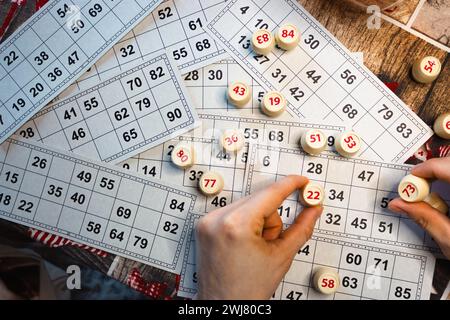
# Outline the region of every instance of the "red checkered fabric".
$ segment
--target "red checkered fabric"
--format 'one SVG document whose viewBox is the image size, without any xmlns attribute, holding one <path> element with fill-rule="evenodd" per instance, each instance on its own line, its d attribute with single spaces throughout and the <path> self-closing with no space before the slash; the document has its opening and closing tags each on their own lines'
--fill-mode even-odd
<svg viewBox="0 0 450 320">
<path fill-rule="evenodd" d="M 52 248 L 62 247 L 68 245 L 74 246 L 88 251 L 101 257 L 105 257 L 108 255 L 105 251 L 72 241 L 72 240 L 64 238 L 60 236 L 54 235 L 46 232 L 31 228 L 29 228 L 28 231 L 29 236 L 34 240 L 39 242 Z"/>
<path fill-rule="evenodd" d="M 49 1 L 47 0 L 36 0 L 36 11 L 37 11 L 42 7 Z"/>
<path fill-rule="evenodd" d="M 7 14 L 4 20 L 0 26 L 0 40 L 1 40 L 12 23 L 16 16 L 18 12 L 20 7 L 26 4 L 26 0 L 11 0 L 11 5 Z"/>
<path fill-rule="evenodd" d="M 168 287 L 167 283 L 155 282 L 148 282 L 144 280 L 140 272 L 137 268 L 133 268 L 127 278 L 127 285 L 139 292 L 145 295 L 155 299 L 160 299 L 162 298 L 166 300 L 170 300 L 172 298 L 165 293 Z"/>
</svg>

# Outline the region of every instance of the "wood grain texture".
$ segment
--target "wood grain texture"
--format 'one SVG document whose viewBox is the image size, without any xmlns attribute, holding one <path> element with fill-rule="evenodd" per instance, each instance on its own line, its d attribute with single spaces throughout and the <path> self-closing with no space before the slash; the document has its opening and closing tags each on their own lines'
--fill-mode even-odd
<svg viewBox="0 0 450 320">
<path fill-rule="evenodd" d="M 383 21 L 379 30 L 367 28 L 368 15 L 348 8 L 339 0 L 298 0 L 304 7 L 351 51 L 359 51 L 364 52 L 365 65 L 383 81 L 397 81 L 400 85 L 396 93 L 399 97 L 429 125 L 442 113 L 450 111 L 450 92 L 448 87 L 449 79 L 449 72 L 448 54 L 423 40 L 390 23 Z M 443 65 L 441 75 L 434 83 L 426 85 L 416 83 L 410 76 L 410 70 L 415 58 L 433 55 L 440 59 Z"/>
</svg>

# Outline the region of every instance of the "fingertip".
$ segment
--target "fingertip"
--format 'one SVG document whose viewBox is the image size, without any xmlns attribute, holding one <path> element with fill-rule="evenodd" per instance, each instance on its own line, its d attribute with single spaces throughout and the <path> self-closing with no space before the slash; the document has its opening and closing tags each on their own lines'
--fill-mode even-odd
<svg viewBox="0 0 450 320">
<path fill-rule="evenodd" d="M 312 213 L 318 218 L 320 217 L 323 212 L 324 208 L 324 207 L 320 205 L 321 206 L 316 206 L 308 208 L 307 209 L 311 210 Z"/>
<path fill-rule="evenodd" d="M 305 185 L 309 182 L 309 179 L 306 177 L 298 175 L 289 175 L 285 178 L 289 180 L 299 188 L 303 187 Z"/>
<path fill-rule="evenodd" d="M 391 200 L 388 205 L 388 208 L 392 211 L 399 213 L 404 213 L 403 206 L 404 201 L 399 198 L 394 198 L 396 199 Z"/>
<path fill-rule="evenodd" d="M 308 217 L 315 223 L 320 217 L 323 212 L 324 209 L 323 206 L 316 206 L 312 207 L 308 207 L 303 210 L 300 216 L 302 215 L 305 217 L 301 220 L 305 221 L 310 219 L 305 219 Z"/>
<path fill-rule="evenodd" d="M 411 174 L 421 177 L 424 176 L 427 170 L 429 163 L 426 161 L 416 165 L 411 169 Z M 432 161 L 434 159 L 431 159 L 427 161 Z"/>
</svg>

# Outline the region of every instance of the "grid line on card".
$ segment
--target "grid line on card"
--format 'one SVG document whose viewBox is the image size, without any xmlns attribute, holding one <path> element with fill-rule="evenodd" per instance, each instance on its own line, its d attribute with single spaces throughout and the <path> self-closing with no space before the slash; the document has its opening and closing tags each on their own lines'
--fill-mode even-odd
<svg viewBox="0 0 450 320">
<path fill-rule="evenodd" d="M 67 183 L 67 188 L 69 188 L 70 184 L 71 180 L 72 182 L 74 171 L 75 173 L 75 167 L 77 166 L 73 166 L 72 172 L 71 172 L 69 181 Z M 58 226 L 62 213 L 64 209 L 64 205 L 61 205 L 61 209 L 59 213 L 57 223 L 56 221 L 56 226 Z M 67 192 L 64 197 L 64 201 L 62 202 L 63 204 L 66 203 L 67 197 L 69 196 L 69 192 Z"/>
<path fill-rule="evenodd" d="M 330 164 L 342 166 L 346 170 L 352 170 L 352 176 L 349 182 L 338 181 L 335 179 L 344 179 L 345 172 L 335 172 L 333 177 L 324 177 L 307 176 L 313 181 L 324 181 L 326 187 L 328 183 L 340 186 L 348 187 L 348 202 L 343 205 L 326 204 L 325 207 L 331 212 L 345 209 L 345 223 L 342 231 L 328 228 L 320 224 L 316 232 L 321 234 L 371 242 L 421 250 L 438 250 L 431 244 L 427 244 L 424 235 L 408 235 L 408 231 L 401 231 L 400 227 L 412 219 L 386 213 L 382 205 L 384 200 L 378 198 L 379 193 L 387 193 L 391 196 L 397 194 L 398 181 L 410 171 L 412 166 L 392 164 L 360 159 L 347 159 L 328 154 L 322 154 L 312 158 L 315 163 L 322 163 L 327 166 L 327 176 Z M 304 152 L 295 148 L 263 145 L 250 145 L 246 175 L 244 179 L 243 195 L 251 194 L 255 187 L 256 175 L 263 175 L 278 174 L 277 170 L 271 173 L 265 169 L 260 171 L 258 159 L 266 153 L 270 153 L 274 156 L 273 152 L 283 153 L 287 155 L 303 156 Z M 373 168 L 374 174 L 378 174 L 376 186 L 372 186 L 367 171 Z M 302 168 L 291 170 L 290 174 L 302 174 L 307 163 L 302 162 Z M 288 160 L 283 160 L 287 162 L 277 164 L 285 168 L 294 167 Z M 348 222 L 351 215 L 353 220 L 351 225 L 356 229 L 350 231 Z M 372 233 L 377 219 L 385 219 L 378 221 L 376 234 Z M 357 176 L 356 170 L 358 166 L 361 173 Z M 343 197 L 347 197 L 346 193 L 343 188 Z M 373 199 L 375 204 L 370 203 Z M 366 218 L 368 214 L 370 219 Z"/>
<path fill-rule="evenodd" d="M 38 198 L 38 202 L 36 206 L 36 210 L 33 216 L 32 220 L 34 220 L 36 216 L 37 212 L 37 208 L 38 209 L 45 190 L 45 187 L 48 180 L 48 174 L 46 174 L 45 177 L 43 187 Z M 49 166 L 50 167 L 52 167 L 53 159 L 52 157 Z"/>
<path fill-rule="evenodd" d="M 76 66 L 71 71 L 67 73 L 67 67 L 59 61 L 69 47 L 76 44 L 79 39 L 90 37 L 94 37 L 96 33 L 102 37 L 101 32 L 97 32 L 95 26 L 96 22 L 91 23 L 90 19 L 83 15 L 79 9 L 77 13 L 82 18 L 75 21 L 82 21 L 75 26 L 72 26 L 72 31 L 76 34 L 83 30 L 80 36 L 74 37 L 67 32 L 65 23 L 58 25 L 54 34 L 61 32 L 66 35 L 66 39 L 58 41 L 56 46 L 59 46 L 61 53 L 56 55 L 52 52 L 60 66 L 66 73 L 65 75 L 57 66 L 53 71 L 51 81 L 59 80 L 52 85 L 47 81 L 43 81 L 36 69 L 29 63 L 27 59 L 39 45 L 43 45 L 47 46 L 49 39 L 42 41 L 40 37 L 34 37 L 34 39 L 39 39 L 39 43 L 24 44 L 32 48 L 30 53 L 25 55 L 21 52 L 28 47 L 16 46 L 21 37 L 29 31 L 34 33 L 34 26 L 42 20 L 46 23 L 48 28 L 53 27 L 48 23 L 55 24 L 48 18 L 56 22 L 51 11 L 57 7 L 60 3 L 68 4 L 62 0 L 55 0 L 47 5 L 31 18 L 12 35 L 8 40 L 4 42 L 0 48 L 0 55 L 3 55 L 7 49 L 13 48 L 8 55 L 9 59 L 5 59 L 9 65 L 14 64 L 8 73 L 12 72 L 20 67 L 28 68 L 28 75 L 30 70 L 30 65 L 34 71 L 31 77 L 31 81 L 22 86 L 17 84 L 14 87 L 7 83 L 2 91 L 3 95 L 7 96 L 6 101 L 21 91 L 24 97 L 19 98 L 26 110 L 20 112 L 19 116 L 14 116 L 5 123 L 1 121 L 2 129 L 0 133 L 0 141 L 4 141 L 17 128 L 37 112 L 40 107 L 48 102 L 69 85 L 72 80 L 76 78 L 92 64 L 124 34 L 147 15 L 162 0 L 153 0 L 144 8 L 135 14 L 135 16 L 128 19 L 115 34 L 110 36 L 107 41 L 103 41 L 98 48 L 93 48 L 93 52 L 87 55 L 82 48 L 76 46 L 85 54 L 81 58 L 77 56 Z M 23 88 L 28 87 L 31 82 L 38 78 L 40 80 L 30 88 L 30 92 L 31 96 L 24 92 Z M 2 97 L 2 109 L 7 109 L 6 102 Z M 67 11 L 60 14 L 60 18 L 66 17 Z M 88 6 L 92 2 L 86 2 L 84 7 Z M 17 56 L 16 50 L 21 53 Z M 109 10 L 105 15 L 111 14 Z M 9 77 L 15 82 L 14 77 Z M 90 31 L 95 31 L 95 34 Z"/>
<path fill-rule="evenodd" d="M 159 217 L 156 229 L 155 236 L 152 243 L 150 250 L 150 255 L 153 249 L 154 243 L 156 239 L 157 234 L 159 229 L 162 218 L 163 218 L 164 212 L 162 212 Z M 167 203 L 168 195 L 168 193 L 165 199 L 164 198 L 164 203 L 163 208 L 165 208 Z M 187 242 L 187 239 L 186 240 Z"/>
<path fill-rule="evenodd" d="M 398 137 L 390 135 L 386 126 L 381 124 L 383 138 L 388 142 L 388 147 L 370 138 L 368 144 L 371 152 L 364 153 L 370 158 L 401 163 L 405 160 L 423 143 L 430 137 L 432 133 L 429 128 L 414 114 L 376 78 L 363 66 L 355 62 L 345 48 L 328 32 L 295 2 L 291 0 L 283 0 L 279 6 L 290 14 L 297 15 L 297 17 L 305 27 L 305 32 L 311 29 L 310 33 L 314 40 L 314 34 L 318 34 L 325 42 L 319 51 L 324 50 L 329 46 L 337 57 L 336 61 L 343 60 L 344 62 L 339 62 L 329 72 L 327 68 L 322 69 L 330 77 L 317 88 L 312 88 L 312 94 L 303 102 L 299 103 L 288 97 L 292 105 L 293 111 L 298 114 L 297 110 L 304 110 L 302 114 L 313 119 L 318 115 L 309 109 L 305 111 L 302 107 L 306 105 L 312 96 L 320 97 L 323 104 L 329 108 L 328 103 L 322 99 L 318 91 L 329 79 L 338 83 L 338 87 L 344 90 L 344 99 L 352 96 L 353 92 L 360 84 L 365 83 L 371 87 L 369 91 L 373 94 L 380 95 L 390 103 L 390 107 L 395 109 L 414 131 L 414 135 L 408 137 L 404 144 Z M 243 1 L 231 0 L 217 16 L 211 20 L 206 29 L 214 38 L 224 45 L 225 49 L 231 53 L 244 68 L 250 72 L 255 79 L 259 79 L 261 84 L 267 89 L 276 90 L 280 88 L 272 84 L 266 75 L 275 63 L 281 63 L 293 74 L 293 78 L 286 86 L 294 81 L 303 81 L 298 75 L 321 55 L 321 52 L 316 52 L 312 56 L 308 50 L 303 49 L 303 42 L 298 48 L 313 59 L 301 67 L 298 72 L 289 68 L 289 60 L 284 61 L 284 52 L 278 56 L 274 54 L 266 60 L 271 62 L 271 66 L 264 68 L 255 67 L 253 59 L 246 56 L 251 54 L 251 50 L 241 51 L 237 46 L 235 39 L 236 35 L 244 29 L 246 24 L 233 9 L 238 5 L 257 5 L 256 13 L 250 18 L 244 17 L 249 21 L 259 14 L 264 14 L 269 20 L 278 19 L 267 12 L 267 6 L 274 3 L 270 1 Z M 362 80 L 349 91 L 334 79 L 339 70 L 346 65 L 350 66 L 349 71 L 351 75 L 354 69 Z M 372 114 L 373 107 L 364 107 L 365 103 L 361 103 L 365 114 L 360 116 L 366 122 L 379 120 Z M 229 14 L 231 21 L 236 21 L 241 25 L 226 31 L 226 19 Z M 400 148 L 390 147 L 389 143 L 404 145 Z M 281 18 L 274 22 L 274 26 L 278 26 L 283 21 Z M 369 137 L 371 133 L 364 132 L 362 138 Z M 334 113 L 339 103 L 331 109 Z M 371 118 L 365 120 L 368 112 Z M 384 148 L 390 150 L 380 150 Z"/>
<path fill-rule="evenodd" d="M 94 195 L 94 190 L 97 183 L 98 179 L 100 175 L 98 174 L 97 174 L 94 180 L 94 182 L 91 189 L 87 189 L 90 193 L 91 194 L 89 198 L 88 202 L 84 211 L 83 221 L 82 222 L 78 231 L 78 233 L 81 233 L 82 227 L 83 229 L 85 219 L 88 214 L 89 207 L 90 201 Z M 102 242 L 104 242 L 104 237 L 106 233 L 107 232 L 105 232 L 102 238 Z M 70 183 L 69 188 L 71 184 L 72 183 Z M 119 183 L 120 185 L 120 182 Z"/>
<path fill-rule="evenodd" d="M 165 37 L 160 32 L 160 27 L 167 28 L 168 25 L 176 23 L 184 29 L 184 25 L 182 21 L 186 16 L 179 16 L 176 20 L 165 23 L 157 23 L 154 17 L 151 25 L 145 25 L 146 31 L 138 34 L 133 33 L 133 37 L 120 40 L 116 46 L 132 40 L 139 46 L 140 41 L 152 41 L 151 34 L 153 31 L 157 32 L 161 45 L 153 48 L 151 52 L 140 50 L 140 55 L 122 62 L 118 59 L 112 66 L 104 67 L 101 62 L 99 64 L 103 70 L 96 75 L 102 80 L 102 73 L 112 72 L 115 68 L 121 70 L 124 65 L 130 63 L 134 63 L 138 60 L 150 57 L 159 51 L 177 47 L 178 51 L 186 41 L 192 51 L 192 58 L 187 61 L 181 58 L 178 67 L 183 74 L 196 69 L 199 67 L 220 59 L 226 56 L 226 51 L 213 44 L 218 49 L 198 58 L 193 55 L 195 51 L 192 45 L 193 38 L 197 38 L 201 35 L 210 41 L 215 42 L 205 32 L 191 36 L 187 35 L 180 40 L 168 44 Z M 203 24 L 207 23 L 205 11 L 214 8 L 220 9 L 225 0 L 216 0 L 206 7 L 200 4 L 201 10 L 190 13 L 192 15 L 203 12 Z M 162 3 L 158 8 L 160 8 L 164 5 L 170 8 L 175 7 L 180 0 L 170 0 Z M 78 85 L 94 76 L 94 75 L 76 81 Z M 155 10 L 152 16 L 156 14 L 157 10 Z M 116 53 L 114 48 L 114 55 Z"/>
<path fill-rule="evenodd" d="M 27 161 L 24 168 L 23 169 L 24 173 L 24 177 L 27 170 L 26 169 L 28 166 L 31 156 L 31 151 L 28 157 Z M 17 192 L 19 192 L 22 186 L 22 185 L 24 178 L 23 176 L 21 180 L 17 190 Z M 11 207 L 15 208 L 16 203 L 18 199 L 18 196 L 14 201 L 13 206 Z M 6 155 L 5 157 L 4 166 L 6 163 Z M 20 169 L 22 169 L 21 167 Z"/>
<path fill-rule="evenodd" d="M 223 192 L 220 196 L 228 204 L 239 198 L 241 194 L 245 170 L 245 160 L 248 155 L 244 155 L 247 151 L 247 143 L 253 141 L 251 135 L 258 133 L 258 142 L 270 141 L 270 136 L 275 137 L 274 133 L 282 133 L 282 139 L 272 139 L 272 143 L 279 145 L 286 143 L 297 143 L 303 130 L 315 127 L 321 129 L 329 135 L 333 135 L 337 132 L 341 132 L 346 128 L 335 126 L 285 121 L 265 118 L 249 118 L 230 116 L 223 116 L 215 114 L 203 114 L 199 116 L 203 121 L 203 125 L 189 134 L 180 136 L 161 145 L 148 150 L 121 163 L 124 168 L 135 170 L 146 175 L 173 182 L 188 188 L 198 196 L 197 206 L 195 212 L 203 213 L 220 206 L 220 200 L 213 197 L 205 197 L 198 190 L 197 184 L 198 172 L 210 169 L 218 172 L 223 175 L 225 182 Z M 174 167 L 169 153 L 179 141 L 185 141 L 193 144 L 196 152 L 196 165 L 186 170 L 179 170 Z M 218 139 L 222 131 L 231 128 L 243 131 L 246 144 L 237 154 L 229 153 L 221 154 L 218 159 L 215 155 L 223 151 L 220 147 Z"/>
<path fill-rule="evenodd" d="M 102 240 L 98 240 L 96 236 L 91 235 L 85 236 L 81 230 L 88 215 L 96 215 L 90 207 L 90 201 L 95 194 L 101 194 L 113 199 L 113 207 L 123 183 L 123 177 L 132 182 L 142 189 L 137 206 L 149 209 L 142 201 L 143 192 L 147 187 L 150 193 L 152 188 L 160 190 L 166 194 L 166 199 L 170 196 L 181 196 L 186 206 L 186 213 L 178 214 L 164 211 L 165 203 L 161 203 L 161 199 L 156 199 L 162 206 L 159 214 L 180 219 L 185 222 L 189 221 L 197 196 L 177 188 L 141 177 L 125 173 L 99 163 L 95 163 L 50 149 L 40 144 L 11 139 L 8 142 L 7 152 L 3 151 L 4 163 L 9 165 L 25 147 L 30 153 L 25 164 L 19 167 L 23 173 L 14 203 L 8 210 L 1 208 L 0 212 L 4 219 L 45 230 L 86 244 L 91 245 L 147 263 L 157 266 L 169 271 L 177 271 L 179 258 L 183 256 L 182 248 L 187 230 L 187 222 L 179 232 L 179 239 L 175 240 L 162 234 L 157 236 L 176 245 L 172 251 L 165 252 L 166 258 L 158 258 L 161 253 L 159 248 L 155 257 L 147 257 L 139 253 L 124 249 L 115 244 L 110 243 L 113 237 L 109 241 L 105 240 L 106 232 L 111 225 L 120 225 L 131 232 L 138 229 L 121 222 L 113 222 L 110 211 L 108 217 L 97 215 L 101 219 L 106 221 L 103 227 L 105 231 L 100 235 L 102 225 L 98 224 L 98 232 L 93 231 L 100 236 Z M 43 193 L 50 175 L 53 180 L 57 180 L 58 174 L 61 181 L 66 183 L 64 201 L 57 204 L 62 207 L 54 222 L 41 220 L 37 221 L 36 216 Z M 33 191 L 32 198 L 37 198 L 38 204 L 32 218 L 15 213 L 16 202 L 27 193 L 22 189 L 22 184 L 28 171 L 43 177 L 42 190 Z M 31 170 L 27 170 L 32 154 L 39 155 L 38 159 L 45 159 L 45 166 Z M 83 195 L 83 201 L 78 203 L 81 207 L 69 207 L 67 201 L 69 194 L 74 192 L 74 196 L 79 193 Z M 74 175 L 77 170 L 81 172 L 76 176 L 81 182 L 74 183 Z M 129 241 L 129 235 L 124 245 L 122 235 L 121 244 L 126 248 Z M 46 173 L 33 171 L 46 169 Z M 67 172 L 68 166 L 72 166 L 71 172 Z M 83 183 L 88 183 L 89 187 L 79 185 Z M 86 205 L 84 198 L 90 195 Z M 79 190 L 89 191 L 86 195 Z M 40 193 L 41 197 L 35 196 L 36 192 Z M 108 188 L 96 190 L 97 185 L 101 188 Z M 66 213 L 70 214 L 63 218 L 61 217 Z M 31 209 L 36 203 L 31 202 Z M 87 180 L 86 172 L 90 172 Z M 153 201 L 152 206 L 158 204 Z M 152 234 L 151 232 L 142 230 L 147 233 Z M 74 212 L 79 216 L 73 216 Z M 157 235 L 158 229 L 153 235 Z M 52 213 L 47 211 L 47 215 Z"/>
</svg>

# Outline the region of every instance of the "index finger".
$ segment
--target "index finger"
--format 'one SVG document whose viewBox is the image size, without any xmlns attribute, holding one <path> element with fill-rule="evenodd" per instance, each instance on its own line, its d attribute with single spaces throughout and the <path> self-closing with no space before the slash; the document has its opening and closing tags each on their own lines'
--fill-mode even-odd
<svg viewBox="0 0 450 320">
<path fill-rule="evenodd" d="M 286 198 L 295 191 L 305 186 L 310 181 L 306 177 L 295 175 L 290 175 L 250 196 L 245 202 L 244 206 L 249 208 L 248 212 L 255 216 L 266 218 L 279 208 L 279 207 Z"/>
<path fill-rule="evenodd" d="M 413 175 L 427 179 L 437 179 L 445 181 L 450 183 L 450 157 L 446 157 L 444 158 L 436 158 L 428 160 L 414 167 L 411 172 Z"/>
</svg>

